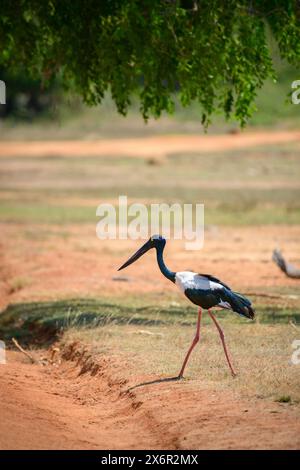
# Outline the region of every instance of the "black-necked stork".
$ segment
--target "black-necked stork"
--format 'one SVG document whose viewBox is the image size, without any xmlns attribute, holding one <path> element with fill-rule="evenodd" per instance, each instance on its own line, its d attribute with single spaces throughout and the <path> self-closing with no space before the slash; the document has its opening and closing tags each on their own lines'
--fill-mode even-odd
<svg viewBox="0 0 300 470">
<path fill-rule="evenodd" d="M 226 345 L 223 331 L 216 318 L 210 310 L 213 307 L 219 307 L 229 309 L 244 317 L 253 319 L 255 314 L 250 302 L 247 298 L 240 294 L 232 291 L 228 286 L 213 276 L 206 274 L 200 274 L 190 271 L 174 272 L 169 270 L 165 264 L 163 258 L 163 253 L 166 243 L 166 239 L 159 235 L 154 235 L 126 262 L 117 270 L 123 269 L 137 260 L 150 249 L 155 248 L 156 252 L 158 265 L 163 275 L 172 282 L 176 284 L 179 288 L 190 301 L 199 307 L 196 334 L 186 355 L 179 373 L 178 378 L 183 378 L 183 374 L 190 355 L 193 349 L 200 339 L 200 326 L 202 313 L 202 309 L 207 309 L 210 316 L 218 330 L 223 346 L 226 358 L 232 374 L 234 377 L 236 375 L 229 356 Z"/>
</svg>

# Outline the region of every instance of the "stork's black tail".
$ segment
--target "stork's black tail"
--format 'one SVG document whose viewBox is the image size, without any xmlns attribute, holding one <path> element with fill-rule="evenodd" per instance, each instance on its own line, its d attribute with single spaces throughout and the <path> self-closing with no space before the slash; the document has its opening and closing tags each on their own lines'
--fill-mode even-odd
<svg viewBox="0 0 300 470">
<path fill-rule="evenodd" d="M 245 297 L 241 294 L 227 289 L 223 289 L 225 290 L 222 290 L 222 300 L 229 303 L 233 311 L 244 317 L 252 319 L 254 319 L 255 315 L 255 311 L 252 307 L 250 300 Z"/>
</svg>

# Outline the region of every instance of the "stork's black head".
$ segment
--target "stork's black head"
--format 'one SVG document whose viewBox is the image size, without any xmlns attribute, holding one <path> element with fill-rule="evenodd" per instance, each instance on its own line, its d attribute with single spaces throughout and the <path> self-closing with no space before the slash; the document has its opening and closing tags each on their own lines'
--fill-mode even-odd
<svg viewBox="0 0 300 470">
<path fill-rule="evenodd" d="M 133 255 L 118 269 L 119 271 L 123 269 L 133 263 L 137 260 L 144 254 L 152 248 L 156 248 L 158 250 L 162 250 L 164 247 L 166 243 L 166 239 L 160 235 L 154 235 L 149 238 L 149 240 Z"/>
<path fill-rule="evenodd" d="M 162 236 L 160 235 L 154 235 L 150 237 L 149 241 L 151 241 L 153 246 L 153 247 L 157 248 L 162 247 L 164 247 L 166 243 L 166 239 Z"/>
</svg>

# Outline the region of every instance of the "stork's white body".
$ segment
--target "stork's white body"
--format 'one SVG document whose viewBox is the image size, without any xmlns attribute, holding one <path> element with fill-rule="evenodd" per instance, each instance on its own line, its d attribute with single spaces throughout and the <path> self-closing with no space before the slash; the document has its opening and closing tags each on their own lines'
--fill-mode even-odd
<svg viewBox="0 0 300 470">
<path fill-rule="evenodd" d="M 220 283 L 213 281 L 202 275 L 191 271 L 184 271 L 180 272 L 176 272 L 175 279 L 175 284 L 184 295 L 187 289 L 193 289 L 205 291 L 224 290 L 225 286 Z M 231 309 L 230 303 L 221 301 L 217 305 L 222 308 Z"/>
</svg>

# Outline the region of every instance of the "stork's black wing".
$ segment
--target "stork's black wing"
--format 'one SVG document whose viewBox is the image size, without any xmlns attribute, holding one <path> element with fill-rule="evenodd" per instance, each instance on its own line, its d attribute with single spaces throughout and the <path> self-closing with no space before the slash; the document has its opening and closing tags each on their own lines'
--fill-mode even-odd
<svg viewBox="0 0 300 470">
<path fill-rule="evenodd" d="M 199 272 L 199 275 L 205 277 L 210 280 L 214 282 L 216 282 L 220 284 L 226 288 L 227 289 L 231 291 L 231 288 L 227 285 L 225 284 L 217 278 L 209 274 L 200 274 Z"/>
</svg>

